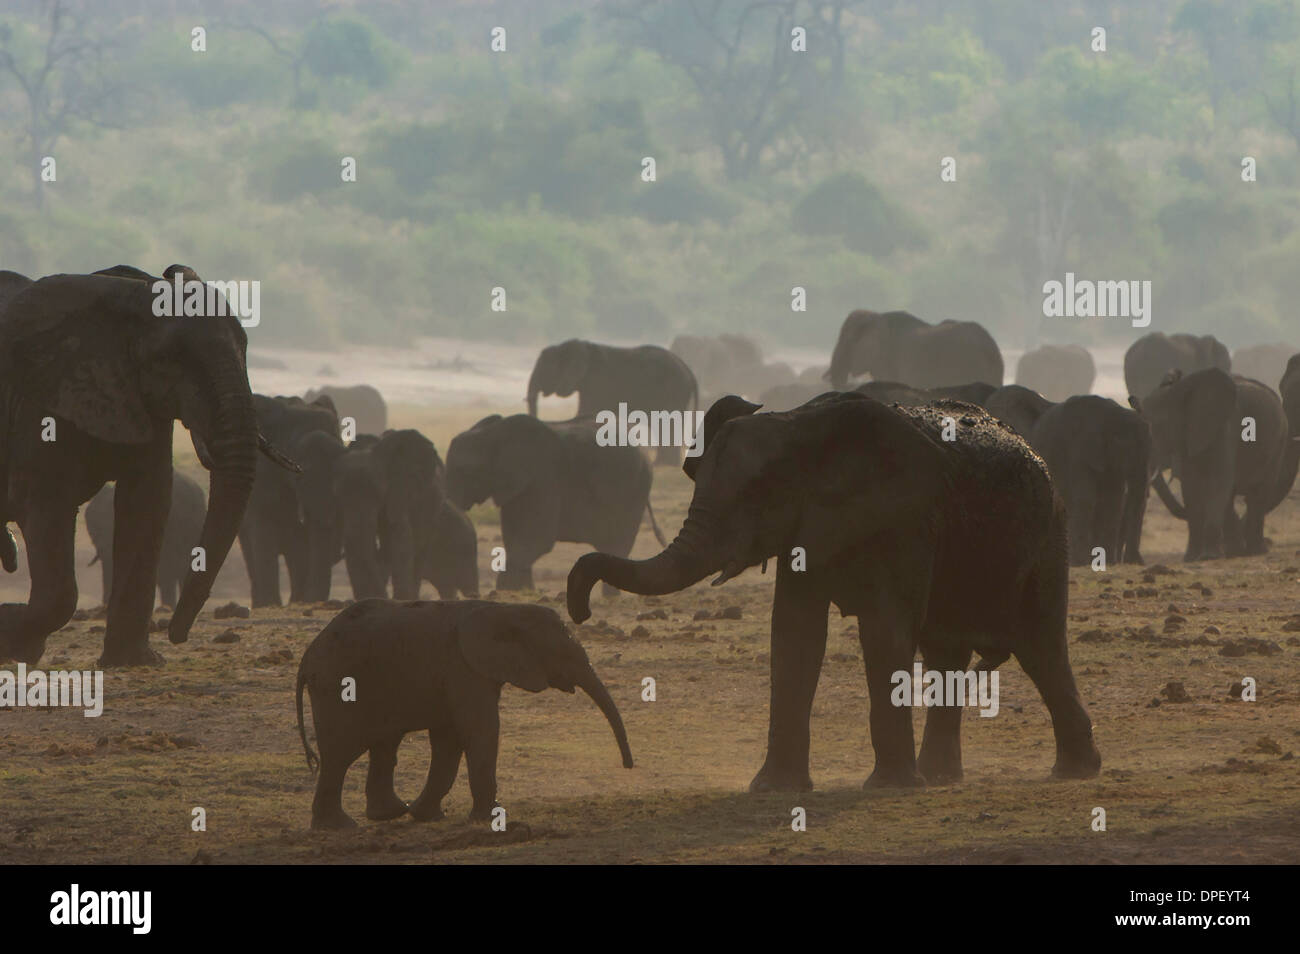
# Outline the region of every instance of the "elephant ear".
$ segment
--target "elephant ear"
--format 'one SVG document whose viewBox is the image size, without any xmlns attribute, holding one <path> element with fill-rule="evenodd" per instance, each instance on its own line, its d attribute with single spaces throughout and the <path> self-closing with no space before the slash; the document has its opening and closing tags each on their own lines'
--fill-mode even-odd
<svg viewBox="0 0 1300 954">
<path fill-rule="evenodd" d="M 541 661 L 516 617 L 505 606 L 486 606 L 469 612 L 461 618 L 456 627 L 458 645 L 464 658 L 471 668 L 480 675 L 495 682 L 509 683 L 530 692 L 539 692 L 551 686 Z"/>
<path fill-rule="evenodd" d="M 726 395 L 716 401 L 705 414 L 701 428 L 695 439 L 700 448 L 699 453 L 693 456 L 686 456 L 683 463 L 683 469 L 689 478 L 694 480 L 699 467 L 700 460 L 707 449 L 707 436 L 714 434 L 728 421 L 737 417 L 751 415 L 758 411 L 763 405 L 749 402 L 737 395 Z"/>
<path fill-rule="evenodd" d="M 151 285 L 130 278 L 60 275 L 41 280 L 12 301 L 7 312 L 7 339 L 14 364 L 9 370 L 14 389 L 39 410 L 61 417 L 95 438 L 115 443 L 144 444 L 154 438 L 156 424 L 143 398 L 143 362 L 165 348 L 171 327 L 151 313 Z"/>
</svg>

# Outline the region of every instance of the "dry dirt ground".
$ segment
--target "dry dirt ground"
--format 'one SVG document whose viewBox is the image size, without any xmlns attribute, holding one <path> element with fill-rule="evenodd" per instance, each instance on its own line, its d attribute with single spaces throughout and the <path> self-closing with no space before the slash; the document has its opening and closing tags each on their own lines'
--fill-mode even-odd
<svg viewBox="0 0 1300 954">
<path fill-rule="evenodd" d="M 586 697 L 504 689 L 498 778 L 507 831 L 465 821 L 470 801 L 464 771 L 444 805 L 449 820 L 430 824 L 364 821 L 364 757 L 349 773 L 344 805 L 362 826 L 351 833 L 317 833 L 307 829 L 313 784 L 295 728 L 293 687 L 300 652 L 337 610 L 320 605 L 254 611 L 249 619 L 215 620 L 212 609 L 229 598 L 248 601 L 237 547 L 188 644 L 174 648 L 156 633 L 165 668 L 108 671 L 103 716 L 88 720 L 77 710 L 0 710 L 0 862 L 88 863 L 793 862 L 1282 863 L 1300 856 L 1300 570 L 1300 495 L 1295 495 L 1267 521 L 1273 549 L 1264 557 L 1190 565 L 1179 562 L 1185 531 L 1152 496 L 1144 545 L 1147 567 L 1072 571 L 1069 631 L 1073 667 L 1092 715 L 1105 766 L 1096 780 L 1050 781 L 1054 749 L 1048 712 L 1013 659 L 1002 667 L 1000 715 L 964 719 L 965 781 L 911 791 L 862 791 L 872 767 L 865 683 L 854 621 L 833 615 L 826 660 L 812 717 L 814 793 L 752 796 L 744 790 L 765 755 L 768 691 L 768 628 L 772 576 L 752 571 L 716 590 L 705 583 L 666 598 L 595 597 L 595 616 L 576 631 L 622 710 L 637 764 L 624 771 L 606 722 Z M 103 621 L 92 614 L 50 637 L 43 668 L 92 668 L 100 651 Z M 451 435 L 489 410 L 438 412 L 394 408 L 396 426 L 420 426 L 444 450 Z M 514 595 L 563 610 L 560 590 L 580 546 L 565 544 L 538 563 L 539 592 Z M 691 486 L 679 471 L 659 468 L 652 501 L 669 536 L 684 517 Z M 425 736 L 413 733 L 398 754 L 398 792 L 413 799 L 428 765 Z M 489 549 L 500 541 L 495 512 L 482 506 L 475 511 L 486 592 Z M 1257 702 L 1233 700 L 1228 689 L 1245 676 L 1257 681 Z M 99 602 L 95 568 L 82 571 L 83 608 Z M 26 591 L 20 574 L 5 581 L 4 599 Z M 640 701 L 643 678 L 656 679 L 657 701 Z M 790 830 L 795 807 L 807 809 L 807 831 Z M 207 831 L 191 831 L 193 808 L 206 809 Z M 634 555 L 658 550 L 646 527 Z M 1106 831 L 1093 831 L 1095 808 L 1106 811 Z M 230 628 L 240 641 L 218 645 L 213 638 Z M 696 618 L 738 607 L 740 618 Z M 350 595 L 340 570 L 336 596 Z"/>
</svg>

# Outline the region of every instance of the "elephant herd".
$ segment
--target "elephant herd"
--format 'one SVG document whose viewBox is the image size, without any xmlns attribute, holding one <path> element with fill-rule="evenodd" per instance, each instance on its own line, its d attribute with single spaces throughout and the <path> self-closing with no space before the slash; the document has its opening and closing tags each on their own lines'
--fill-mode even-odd
<svg viewBox="0 0 1300 954">
<path fill-rule="evenodd" d="M 932 670 L 990 672 L 1015 655 L 1053 717 L 1057 777 L 1093 777 L 1102 763 L 1068 660 L 1066 624 L 1070 564 L 1138 563 L 1149 486 L 1188 527 L 1187 560 L 1264 552 L 1264 516 L 1289 494 L 1300 460 L 1300 353 L 1285 362 L 1277 387 L 1232 372 L 1228 351 L 1210 336 L 1151 334 L 1134 342 L 1123 362 L 1131 407 L 1089 393 L 1096 369 L 1086 349 L 1065 345 L 1027 354 L 1006 386 L 1002 354 L 987 330 L 972 322 L 927 323 L 905 312 L 854 311 L 845 320 L 826 370 L 798 377 L 740 336 L 679 337 L 670 349 L 568 341 L 542 349 L 527 383 L 527 414 L 485 416 L 439 451 L 419 430 L 388 428 L 387 410 L 374 388 L 326 389 L 299 397 L 255 394 L 248 383 L 245 331 L 229 313 L 196 319 L 157 317 L 154 285 L 198 275 L 175 264 L 156 277 L 129 266 L 38 280 L 0 271 L 0 527 L 0 564 L 13 573 L 18 551 L 6 524 L 22 528 L 32 583 L 28 603 L 0 605 L 0 658 L 35 663 L 77 606 L 73 537 L 81 504 L 103 573 L 107 622 L 101 666 L 157 664 L 148 642 L 155 586 L 172 609 L 169 639 L 183 643 L 235 539 L 239 539 L 255 608 L 281 605 L 281 561 L 293 603 L 330 600 L 335 566 L 343 562 L 354 599 L 308 646 L 298 672 L 298 721 L 310 763 L 301 698 L 310 694 L 321 762 L 312 825 L 347 827 L 339 796 L 348 766 L 368 750 L 367 816 L 441 818 L 441 801 L 466 757 L 476 819 L 494 805 L 498 694 L 506 681 L 531 691 L 583 688 L 607 717 L 628 768 L 631 750 L 612 698 L 555 612 L 542 607 L 478 600 L 478 533 L 467 512 L 490 498 L 500 514 L 501 547 L 491 553 L 498 591 L 532 589 L 534 564 L 561 540 L 593 546 L 568 571 L 567 612 L 576 623 L 588 619 L 593 586 L 648 595 L 673 593 L 714 574 L 714 586 L 774 560 L 768 750 L 751 791 L 811 789 L 809 718 L 826 644 L 829 607 L 857 618 L 867 677 L 875 767 L 866 784 L 910 786 L 962 778 L 959 706 L 929 708 L 918 756 L 909 709 L 889 704 L 893 674 L 910 669 L 917 651 Z M 647 411 L 696 411 L 702 392 L 710 405 L 682 468 L 694 486 L 687 516 L 671 543 L 660 534 L 649 500 L 654 470 L 640 447 L 602 442 L 594 415 L 623 405 Z M 409 807 L 392 792 L 393 765 L 403 733 L 427 729 L 433 756 L 424 793 Z M 183 422 L 208 477 L 208 491 L 172 470 L 173 421 Z M 573 420 L 541 421 L 538 396 L 579 394 Z M 647 559 L 630 559 L 644 517 L 663 550 Z M 818 393 L 764 412 L 746 394 L 792 398 L 801 387 Z M 339 684 L 362 685 L 356 709 L 338 706 Z M 681 463 L 683 447 L 660 447 L 658 463 Z M 443 600 L 418 601 L 425 580 Z"/>
</svg>

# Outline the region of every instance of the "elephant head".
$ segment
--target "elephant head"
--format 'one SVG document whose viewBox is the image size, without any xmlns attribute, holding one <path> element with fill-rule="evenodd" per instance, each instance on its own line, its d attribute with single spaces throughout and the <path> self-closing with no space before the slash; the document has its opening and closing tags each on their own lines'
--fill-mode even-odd
<svg viewBox="0 0 1300 954">
<path fill-rule="evenodd" d="M 200 459 L 211 473 L 207 509 L 198 544 L 206 553 L 206 570 L 187 573 L 168 632 L 172 643 L 185 641 L 235 538 L 252 487 L 258 450 L 271 451 L 258 432 L 246 370 L 247 337 L 231 308 L 223 315 L 164 318 L 155 313 L 156 298 L 179 272 L 188 280 L 200 280 L 191 269 L 173 264 L 159 280 L 123 265 L 106 275 L 55 275 L 37 282 L 13 300 L 23 306 L 7 309 L 6 328 L 17 364 L 13 392 L 68 421 L 85 434 L 115 444 L 147 444 L 170 430 L 176 418 L 188 428 Z"/>
<path fill-rule="evenodd" d="M 920 320 L 905 312 L 878 313 L 865 310 L 856 310 L 847 316 L 841 328 L 826 377 L 835 389 L 844 391 L 851 376 L 866 371 L 876 380 L 902 380 L 896 354 L 902 343 L 902 337 L 923 324 Z"/>
<path fill-rule="evenodd" d="M 498 683 L 509 683 L 533 693 L 552 687 L 571 694 L 579 687 L 597 704 L 611 726 L 621 753 L 624 767 L 633 768 L 633 761 L 623 723 L 613 699 L 593 669 L 583 647 L 570 637 L 562 621 L 554 611 L 541 607 L 521 604 L 508 607 L 489 605 L 468 613 L 457 622 L 457 645 L 468 666 L 483 677 Z"/>
<path fill-rule="evenodd" d="M 558 469 L 559 440 L 547 425 L 525 415 L 492 415 L 477 422 L 473 427 L 454 438 L 448 447 L 446 467 L 446 492 L 452 501 L 465 510 L 490 498 L 500 507 L 515 499 L 543 476 Z"/>
<path fill-rule="evenodd" d="M 831 566 L 873 534 L 900 524 L 924 524 L 941 492 L 942 452 L 926 435 L 890 408 L 860 394 L 826 394 L 803 406 L 798 416 L 778 413 L 756 415 L 757 406 L 731 395 L 718 401 L 705 416 L 703 453 L 687 471 L 696 484 L 686 521 L 675 539 L 658 555 L 638 562 L 593 552 L 580 557 L 569 574 L 567 595 L 569 614 L 578 623 L 590 617 L 589 593 L 598 580 L 633 593 L 656 595 L 678 591 L 717 571 L 715 586 L 774 556 L 787 557 L 795 545 L 806 548 L 808 573 Z"/>
<path fill-rule="evenodd" d="M 529 380 L 527 398 L 529 415 L 537 417 L 537 402 L 539 394 L 567 397 L 579 390 L 590 366 L 593 352 L 589 343 L 578 339 L 571 339 L 562 343 L 546 347 L 539 354 Z"/>
</svg>

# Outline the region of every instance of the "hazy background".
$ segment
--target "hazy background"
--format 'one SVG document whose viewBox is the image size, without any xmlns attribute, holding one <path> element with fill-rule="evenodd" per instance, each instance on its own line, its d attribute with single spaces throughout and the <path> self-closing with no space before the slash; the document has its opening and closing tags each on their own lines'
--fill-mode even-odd
<svg viewBox="0 0 1300 954">
<path fill-rule="evenodd" d="M 66 2 L 54 30 L 53 3 L 0 0 L 0 265 L 35 276 L 129 263 L 155 271 L 179 260 L 209 278 L 261 280 L 262 325 L 250 333 L 254 387 L 269 391 L 366 378 L 401 401 L 450 399 L 522 380 L 537 345 L 570 336 L 666 344 L 677 331 L 747 330 L 797 367 L 824 360 L 850 307 L 905 308 L 926 319 L 981 320 L 1010 355 L 1041 341 L 1078 341 L 1099 348 L 1104 377 L 1139 331 L 1122 320 L 1042 319 L 1042 282 L 1048 278 L 1149 279 L 1154 283 L 1154 330 L 1212 332 L 1232 346 L 1299 337 L 1293 304 L 1300 295 L 1300 13 L 1294 0 L 1147 0 L 1125 3 L 1026 0 L 770 2 L 723 0 L 259 2 Z M 56 157 L 58 182 L 38 183 L 39 157 Z M 790 312 L 791 286 L 808 288 L 808 313 Z M 790 52 L 790 26 L 806 28 L 808 53 Z M 340 181 L 341 157 L 357 158 L 358 182 Z M 957 158 L 957 182 L 940 182 L 941 157 Z M 505 27 L 508 52 L 490 53 L 490 30 Z M 1090 51 L 1092 27 L 1107 28 L 1107 53 Z M 508 312 L 490 311 L 490 289 L 507 289 Z M 641 157 L 656 158 L 658 181 L 641 182 Z M 1258 160 L 1258 182 L 1241 181 L 1241 158 Z M 207 29 L 207 53 L 191 52 L 193 27 Z M 472 367 L 445 368 L 477 341 Z"/>
</svg>

